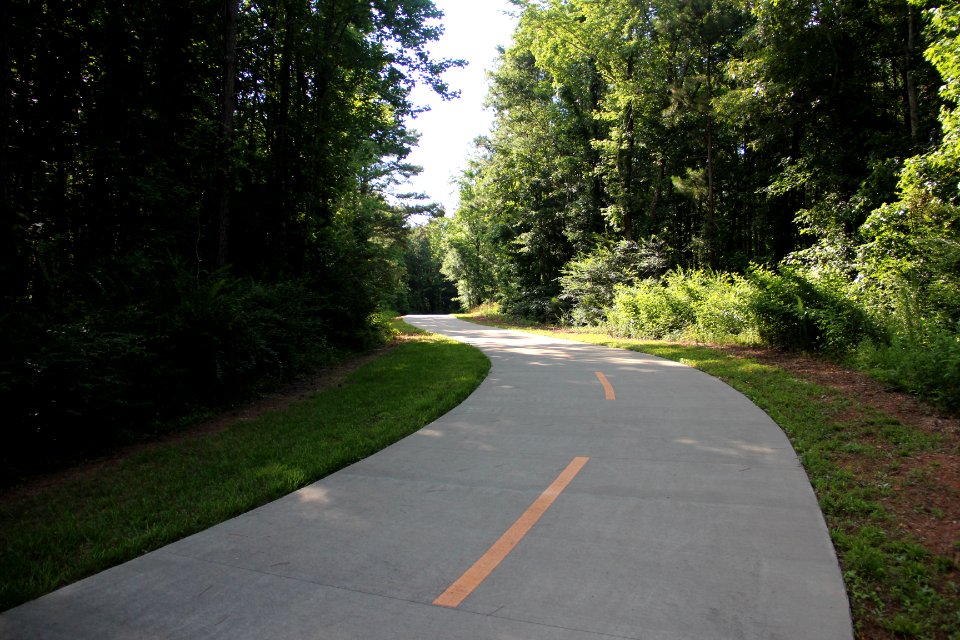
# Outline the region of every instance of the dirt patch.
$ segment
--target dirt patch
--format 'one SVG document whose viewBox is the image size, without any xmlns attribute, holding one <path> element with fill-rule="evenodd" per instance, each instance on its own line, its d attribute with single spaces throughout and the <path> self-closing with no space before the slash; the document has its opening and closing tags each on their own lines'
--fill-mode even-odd
<svg viewBox="0 0 960 640">
<path fill-rule="evenodd" d="M 957 455 L 938 454 L 920 454 L 912 458 L 906 472 L 895 479 L 892 497 L 884 500 L 892 510 L 905 516 L 897 519 L 900 528 L 920 541 L 924 546 L 937 555 L 951 558 L 960 564 L 960 550 L 956 546 L 960 539 L 960 519 L 957 514 L 960 503 L 960 467 L 957 463 Z"/>
<path fill-rule="evenodd" d="M 862 373 L 850 370 L 824 359 L 789 352 L 737 346 L 714 347 L 733 356 L 748 358 L 786 370 L 797 377 L 837 391 L 850 399 L 850 408 L 834 418 L 858 431 L 861 443 L 880 452 L 879 456 L 845 455 L 838 462 L 862 481 L 889 488 L 879 500 L 895 520 L 899 529 L 921 544 L 931 553 L 960 563 L 960 430 L 960 418 L 943 414 L 933 407 L 908 394 L 894 390 Z M 893 447 L 871 430 L 872 409 L 895 419 L 903 425 L 937 436 L 939 443 L 936 451 L 917 452 L 906 456 L 896 454 Z"/>
<path fill-rule="evenodd" d="M 136 454 L 169 443 L 203 437 L 220 432 L 235 424 L 252 420 L 268 412 L 282 410 L 318 392 L 340 386 L 348 374 L 367 363 L 384 355 L 399 346 L 399 339 L 390 344 L 368 353 L 350 358 L 320 369 L 310 375 L 287 384 L 272 392 L 228 410 L 214 417 L 173 433 L 145 442 L 123 447 L 97 458 L 63 470 L 27 479 L 19 484 L 0 493 L 0 502 L 9 501 L 36 494 L 47 488 L 92 475 L 100 470 L 114 466 Z"/>
<path fill-rule="evenodd" d="M 712 347 L 735 356 L 750 358 L 785 370 L 801 378 L 841 392 L 860 403 L 874 408 L 906 425 L 920 429 L 924 432 L 942 434 L 948 438 L 946 444 L 953 444 L 952 453 L 959 454 L 960 417 L 944 415 L 935 408 L 906 393 L 897 391 L 863 373 L 847 369 L 825 359 L 794 353 L 761 348 L 725 345 Z"/>
</svg>

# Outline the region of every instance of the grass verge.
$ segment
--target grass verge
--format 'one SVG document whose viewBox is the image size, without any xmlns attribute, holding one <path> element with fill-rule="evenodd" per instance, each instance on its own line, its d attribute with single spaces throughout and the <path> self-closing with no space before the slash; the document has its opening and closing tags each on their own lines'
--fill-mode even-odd
<svg viewBox="0 0 960 640">
<path fill-rule="evenodd" d="M 589 343 L 643 352 L 691 365 L 732 385 L 769 414 L 785 430 L 804 466 L 824 513 L 842 568 L 858 638 L 922 638 L 955 640 L 960 637 L 960 600 L 957 558 L 932 553 L 903 527 L 889 506 L 891 494 L 899 487 L 891 480 L 911 457 L 938 453 L 942 446 L 941 436 L 908 427 L 874 409 L 853 406 L 857 400 L 838 391 L 794 377 L 778 368 L 702 346 L 612 338 L 604 334 L 577 331 L 564 333 L 563 337 Z M 488 314 L 458 316 L 474 322 L 556 336 L 556 330 L 513 323 L 508 317 Z"/>
<path fill-rule="evenodd" d="M 487 357 L 473 347 L 424 333 L 400 322 L 396 325 L 406 337 L 394 350 L 351 373 L 340 387 L 318 393 L 282 411 L 267 413 L 249 422 L 239 422 L 219 432 L 153 446 L 114 464 L 24 496 L 0 499 L 0 610 L 4 610 L 218 523 L 277 498 L 363 458 L 404 437 L 453 408 L 478 386 L 490 367 Z"/>
</svg>

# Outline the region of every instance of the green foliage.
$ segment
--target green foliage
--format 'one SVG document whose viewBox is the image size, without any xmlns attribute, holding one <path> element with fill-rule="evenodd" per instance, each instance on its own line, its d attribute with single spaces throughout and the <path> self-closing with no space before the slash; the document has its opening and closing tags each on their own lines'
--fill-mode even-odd
<svg viewBox="0 0 960 640">
<path fill-rule="evenodd" d="M 677 337 L 695 320 L 689 300 L 685 299 L 656 280 L 648 279 L 633 287 L 621 290 L 616 294 L 613 307 L 608 314 L 609 325 L 614 334 L 618 336 L 652 338 Z"/>
<path fill-rule="evenodd" d="M 219 273 L 199 277 L 180 268 L 173 268 L 156 287 L 151 305 L 135 300 L 122 304 L 109 298 L 76 303 L 40 324 L 33 323 L 34 315 L 16 308 L 3 319 L 11 334 L 0 352 L 0 395 L 9 419 L 2 459 L 3 485 L 22 473 L 90 456 L 113 444 L 153 434 L 178 417 L 228 403 L 310 370 L 334 355 L 330 325 L 341 320 L 341 311 L 303 280 L 268 285 Z M 384 340 L 370 331 L 366 340 Z"/>
<path fill-rule="evenodd" d="M 554 323 L 560 320 L 562 312 L 562 305 L 558 297 L 554 295 L 555 291 L 555 286 L 543 286 L 524 289 L 511 287 L 501 292 L 499 302 L 500 307 L 506 316 L 524 318 L 539 323 Z"/>
<path fill-rule="evenodd" d="M 667 267 L 670 251 L 657 237 L 650 237 L 640 244 L 628 241 L 601 243 L 589 253 L 580 255 L 567 263 L 559 280 L 562 290 L 559 299 L 570 308 L 564 315 L 565 322 L 577 326 L 594 326 L 605 322 L 607 309 L 611 307 L 614 299 L 614 292 L 617 287 L 633 285 L 641 278 L 658 275 Z"/>
<path fill-rule="evenodd" d="M 456 212 L 447 251 L 447 272 L 467 306 L 494 299 L 512 313 L 544 319 L 557 315 L 557 300 L 566 321 L 576 324 L 601 322 L 613 301 L 613 289 L 650 273 L 626 274 L 607 246 L 654 236 L 671 248 L 665 268 L 710 268 L 743 274 L 753 262 L 772 269 L 787 256 L 809 268 L 811 289 L 798 281 L 768 282 L 770 302 L 758 301 L 761 313 L 775 314 L 777 305 L 794 318 L 764 319 L 769 326 L 787 323 L 774 341 L 844 353 L 863 332 L 844 340 L 842 330 L 863 324 L 853 308 L 843 308 L 836 296 L 847 285 L 825 280 L 824 271 L 853 281 L 859 275 L 860 227 L 873 210 L 896 197 L 897 174 L 908 157 L 944 131 L 945 147 L 950 147 L 956 40 L 954 10 L 947 6 L 931 13 L 931 29 L 924 31 L 921 11 L 903 0 L 880 3 L 840 2 L 819 6 L 785 2 L 724 2 L 546 0 L 520 3 L 520 23 L 493 76 L 489 99 L 496 115 L 493 132 L 478 143 L 478 155 L 464 175 L 460 211 Z M 929 157 L 921 184 L 933 177 L 942 194 L 956 189 L 956 164 L 943 154 Z M 946 255 L 939 238 L 928 250 L 931 257 Z M 939 72 L 949 83 L 938 96 Z M 869 296 L 862 278 L 856 296 Z M 655 332 L 677 332 L 667 323 Z M 844 327 L 830 332 L 834 319 Z"/>
<path fill-rule="evenodd" d="M 842 356 L 866 339 L 876 339 L 880 334 L 880 330 L 863 308 L 848 296 L 848 283 L 839 277 L 824 275 L 816 277 L 811 272 L 805 273 L 784 266 L 777 274 L 764 269 L 755 269 L 748 275 L 754 289 L 750 304 L 760 338 L 770 346 L 807 351 L 820 351 L 836 356 Z"/>
<path fill-rule="evenodd" d="M 881 336 L 880 329 L 867 312 L 848 295 L 848 283 L 840 278 L 801 272 L 785 267 L 776 273 L 758 267 L 746 276 L 700 270 L 673 270 L 659 280 L 649 279 L 632 286 L 619 287 L 608 313 L 608 325 L 615 334 L 629 337 L 686 339 L 713 342 L 749 342 L 759 340 L 773 347 L 825 352 L 835 356 L 842 356 L 867 339 L 875 339 Z"/>
<path fill-rule="evenodd" d="M 410 233 L 405 253 L 406 290 L 404 299 L 397 309 L 402 313 L 450 313 L 456 306 L 454 299 L 457 294 L 456 288 L 442 273 L 442 244 L 443 221 L 432 219 L 428 225 L 414 228 Z"/>
<path fill-rule="evenodd" d="M 931 400 L 948 411 L 960 412 L 960 327 L 951 331 L 933 327 L 896 331 L 889 343 L 868 341 L 861 344 L 855 355 L 855 362 L 881 380 Z"/>
<path fill-rule="evenodd" d="M 894 313 L 906 304 L 941 326 L 948 327 L 960 320 L 960 207 L 943 202 L 912 181 L 922 178 L 912 172 L 918 168 L 914 162 L 903 175 L 904 200 L 886 205 L 874 211 L 860 230 L 864 242 L 859 247 L 859 267 L 864 279 L 864 286 L 869 287 L 875 306 Z"/>
<path fill-rule="evenodd" d="M 940 87 L 940 94 L 946 100 L 939 113 L 944 136 L 940 147 L 932 156 L 933 161 L 947 165 L 951 164 L 956 171 L 956 163 L 960 158 L 960 45 L 960 7 L 954 2 L 945 2 L 930 10 L 931 23 L 930 27 L 931 41 L 924 54 L 926 58 L 939 72 L 944 82 Z M 920 0 L 911 0 L 915 5 L 924 6 Z M 955 190 L 953 197 L 960 195 Z"/>
<path fill-rule="evenodd" d="M 608 326 L 615 335 L 637 338 L 668 338 L 718 342 L 750 342 L 756 339 L 749 303 L 752 290 L 750 284 L 740 276 L 702 270 L 673 270 L 665 275 L 662 280 L 649 279 L 631 287 L 623 287 L 617 291 L 613 305 L 608 314 Z"/>
<path fill-rule="evenodd" d="M 960 146 L 957 123 L 960 89 L 960 11 L 954 2 L 930 10 L 929 45 L 924 54 L 942 76 L 940 121 L 944 135 L 936 147 L 906 160 L 899 181 L 899 199 L 874 209 L 857 233 L 856 259 L 850 261 L 856 272 L 860 304 L 886 329 L 889 340 L 869 340 L 859 347 L 855 360 L 884 381 L 930 398 L 945 408 L 957 410 L 960 393 L 960 249 Z"/>
<path fill-rule="evenodd" d="M 462 308 L 469 309 L 493 299 L 497 275 L 494 270 L 499 260 L 500 245 L 499 228 L 476 203 L 482 196 L 478 194 L 477 184 L 483 177 L 468 172 L 461 181 L 460 192 L 461 206 L 453 220 L 442 222 L 442 246 L 443 256 L 441 270 L 444 276 L 454 283 L 458 292 L 457 300 Z"/>
<path fill-rule="evenodd" d="M 741 342 L 750 343 L 756 341 L 756 331 L 753 324 L 748 303 L 750 288 L 747 281 L 739 275 L 713 272 L 702 275 L 687 286 L 696 301 L 694 307 L 696 322 L 687 333 L 688 337 L 701 342 Z"/>
</svg>

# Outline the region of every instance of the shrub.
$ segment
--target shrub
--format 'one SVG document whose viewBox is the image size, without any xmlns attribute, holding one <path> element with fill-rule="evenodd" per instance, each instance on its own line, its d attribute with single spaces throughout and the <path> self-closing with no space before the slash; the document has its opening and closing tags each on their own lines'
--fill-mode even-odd
<svg viewBox="0 0 960 640">
<path fill-rule="evenodd" d="M 750 311 L 749 303 L 753 290 L 750 284 L 741 276 L 734 274 L 707 272 L 698 272 L 698 294 L 694 303 L 695 322 L 686 332 L 684 337 L 691 338 L 698 341 L 721 342 L 754 342 L 757 338 Z"/>
<path fill-rule="evenodd" d="M 626 337 L 659 339 L 674 335 L 686 325 L 682 306 L 661 283 L 653 279 L 648 279 L 633 286 L 618 289 L 615 294 L 613 307 L 608 314 L 608 326 L 613 334 Z"/>
<path fill-rule="evenodd" d="M 942 408 L 952 412 L 960 411 L 960 324 L 952 331 L 932 325 L 904 327 L 902 322 L 892 332 L 890 343 L 868 340 L 863 342 L 855 353 L 854 360 L 859 367 L 868 371 L 874 376 L 890 384 L 929 399 Z"/>
<path fill-rule="evenodd" d="M 642 338 L 674 338 L 721 342 L 753 340 L 753 333 L 749 310 L 750 284 L 740 276 L 703 270 L 678 270 L 670 271 L 660 281 L 649 279 L 631 287 L 621 287 L 616 294 L 613 306 L 608 315 L 608 327 L 618 335 Z"/>
<path fill-rule="evenodd" d="M 811 352 L 822 351 L 835 356 L 841 356 L 851 351 L 863 340 L 881 337 L 880 328 L 849 294 L 847 284 L 841 277 L 824 275 L 818 279 L 788 267 L 782 267 L 778 274 L 758 267 L 747 274 L 754 291 L 750 304 L 759 336 L 763 342 L 770 346 Z"/>
<path fill-rule="evenodd" d="M 669 251 L 665 244 L 654 236 L 639 243 L 625 240 L 615 243 L 606 242 L 599 245 L 590 252 L 579 256 L 567 263 L 559 280 L 563 292 L 558 297 L 567 309 L 564 315 L 565 321 L 575 326 L 599 325 L 606 321 L 608 311 L 614 302 L 615 292 L 618 287 L 635 285 L 640 279 L 662 273 L 667 262 L 666 257 Z"/>
<path fill-rule="evenodd" d="M 556 322 L 560 318 L 561 312 L 561 304 L 555 293 L 554 287 L 542 286 L 523 290 L 517 289 L 503 293 L 498 303 L 501 311 L 506 315 L 542 323 Z"/>
</svg>

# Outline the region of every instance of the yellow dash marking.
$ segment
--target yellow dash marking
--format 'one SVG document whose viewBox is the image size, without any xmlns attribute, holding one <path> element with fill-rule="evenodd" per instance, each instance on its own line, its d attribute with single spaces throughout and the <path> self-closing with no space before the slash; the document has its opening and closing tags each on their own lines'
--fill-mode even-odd
<svg viewBox="0 0 960 640">
<path fill-rule="evenodd" d="M 594 373 L 598 379 L 603 386 L 606 400 L 616 400 L 616 395 L 612 385 L 603 373 L 598 371 Z"/>
<path fill-rule="evenodd" d="M 517 520 L 461 577 L 448 587 L 446 591 L 433 601 L 433 605 L 456 608 L 487 578 L 532 528 L 588 461 L 589 457 L 576 457 L 554 481 L 531 505 Z"/>
</svg>

